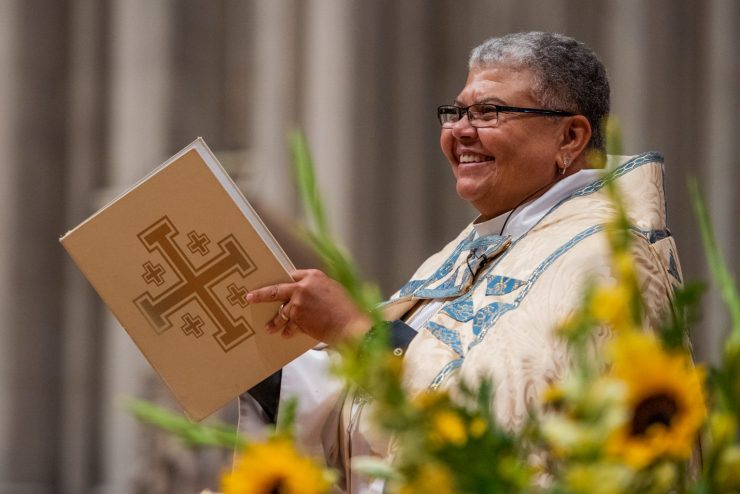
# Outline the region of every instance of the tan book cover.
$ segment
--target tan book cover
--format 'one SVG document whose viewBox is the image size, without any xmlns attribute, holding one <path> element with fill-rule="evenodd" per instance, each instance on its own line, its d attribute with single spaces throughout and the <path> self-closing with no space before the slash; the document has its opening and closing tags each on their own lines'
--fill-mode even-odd
<svg viewBox="0 0 740 494">
<path fill-rule="evenodd" d="M 203 419 L 317 343 L 303 334 L 287 339 L 265 333 L 263 325 L 277 313 L 279 303 L 249 305 L 244 298 L 249 290 L 274 283 L 290 281 L 291 262 L 202 139 L 197 139 L 126 192 L 61 238 L 63 246 L 150 363 L 171 390 L 190 418 L 197 420 Z"/>
</svg>

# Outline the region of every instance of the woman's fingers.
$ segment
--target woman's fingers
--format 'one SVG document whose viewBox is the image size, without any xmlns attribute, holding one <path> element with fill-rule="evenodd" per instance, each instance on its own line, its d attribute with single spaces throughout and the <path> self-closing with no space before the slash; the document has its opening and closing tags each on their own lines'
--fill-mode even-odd
<svg viewBox="0 0 740 494">
<path fill-rule="evenodd" d="M 247 295 L 247 301 L 250 303 L 270 302 L 280 300 L 286 301 L 289 300 L 293 289 L 293 283 L 284 283 L 280 284 L 272 285 L 260 288 L 250 291 Z"/>
<path fill-rule="evenodd" d="M 284 338 L 290 338 L 301 330 L 294 324 L 290 320 L 286 321 L 278 315 L 270 321 L 269 321 L 265 328 L 269 334 L 274 334 L 278 333 Z"/>
<path fill-rule="evenodd" d="M 320 271 L 315 269 L 299 269 L 291 272 L 291 276 L 296 282 L 300 281 L 310 275 L 324 274 Z"/>
<path fill-rule="evenodd" d="M 249 303 L 271 302 L 280 300 L 283 301 L 289 301 L 291 297 L 299 287 L 298 283 L 282 283 L 280 284 L 270 285 L 253 290 L 248 293 L 246 298 Z M 296 282 L 301 281 L 311 275 L 317 276 L 318 275 L 325 277 L 320 271 L 311 269 L 295 270 L 290 274 Z"/>
<path fill-rule="evenodd" d="M 265 328 L 268 333 L 272 334 L 280 331 L 284 329 L 290 322 L 290 311 L 289 302 L 284 302 L 279 308 L 275 316 L 266 324 Z"/>
<path fill-rule="evenodd" d="M 282 337 L 287 339 L 290 338 L 295 335 L 298 330 L 297 329 L 293 324 L 287 323 L 289 324 L 286 324 L 281 334 Z"/>
<path fill-rule="evenodd" d="M 252 290 L 247 294 L 246 299 L 248 303 L 258 303 L 280 301 L 284 301 L 276 314 L 265 326 L 265 330 L 271 334 L 282 331 L 289 321 L 289 305 L 290 298 L 295 289 L 295 283 L 281 283 L 283 284 L 270 285 Z"/>
<path fill-rule="evenodd" d="M 248 303 L 273 302 L 283 302 L 282 306 L 264 328 L 269 333 L 280 333 L 284 338 L 289 338 L 300 332 L 308 335 L 315 339 L 329 343 L 339 342 L 368 330 L 371 324 L 367 315 L 357 309 L 355 304 L 341 285 L 319 270 L 308 269 L 291 272 L 294 283 L 285 283 L 267 286 L 253 290 L 247 296 Z"/>
</svg>

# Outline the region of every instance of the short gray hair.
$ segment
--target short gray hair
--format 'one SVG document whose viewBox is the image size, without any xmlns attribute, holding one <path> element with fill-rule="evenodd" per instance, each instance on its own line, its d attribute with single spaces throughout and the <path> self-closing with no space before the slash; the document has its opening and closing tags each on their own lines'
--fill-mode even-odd
<svg viewBox="0 0 740 494">
<path fill-rule="evenodd" d="M 530 70 L 534 78 L 533 95 L 544 108 L 572 111 L 583 115 L 591 122 L 592 134 L 588 147 L 601 151 L 605 150 L 605 138 L 603 129 L 610 105 L 610 89 L 605 67 L 592 50 L 583 43 L 562 34 L 540 32 L 528 32 L 511 34 L 489 39 L 471 51 L 469 63 L 470 68 L 494 65 L 507 65 Z"/>
</svg>

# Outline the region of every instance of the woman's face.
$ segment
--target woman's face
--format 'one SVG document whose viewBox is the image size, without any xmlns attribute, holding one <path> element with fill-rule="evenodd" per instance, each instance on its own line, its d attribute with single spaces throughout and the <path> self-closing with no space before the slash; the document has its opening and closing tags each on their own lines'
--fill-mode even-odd
<svg viewBox="0 0 740 494">
<path fill-rule="evenodd" d="M 467 118 L 463 118 L 450 129 L 442 128 L 440 141 L 442 150 L 449 162 L 456 180 L 456 189 L 459 196 L 473 205 L 486 219 L 495 217 L 544 192 L 547 185 L 555 180 L 564 119 L 560 118 L 554 119 L 529 114 L 501 113 L 497 127 L 485 128 L 473 128 Z M 540 107 L 531 94 L 532 76 L 528 70 L 516 70 L 503 66 L 491 66 L 471 69 L 464 87 L 455 100 L 455 104 L 464 107 L 478 103 L 489 103 L 522 107 Z"/>
</svg>

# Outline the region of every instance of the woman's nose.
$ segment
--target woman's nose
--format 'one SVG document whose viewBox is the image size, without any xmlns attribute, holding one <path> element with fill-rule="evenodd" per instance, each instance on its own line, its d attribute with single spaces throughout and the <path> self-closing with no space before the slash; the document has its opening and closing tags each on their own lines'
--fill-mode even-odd
<svg viewBox="0 0 740 494">
<path fill-rule="evenodd" d="M 477 134 L 477 129 L 471 125 L 467 115 L 463 115 L 458 121 L 454 123 L 452 128 L 453 136 L 458 139 L 467 139 L 474 138 Z"/>
</svg>

